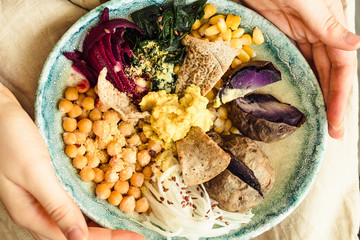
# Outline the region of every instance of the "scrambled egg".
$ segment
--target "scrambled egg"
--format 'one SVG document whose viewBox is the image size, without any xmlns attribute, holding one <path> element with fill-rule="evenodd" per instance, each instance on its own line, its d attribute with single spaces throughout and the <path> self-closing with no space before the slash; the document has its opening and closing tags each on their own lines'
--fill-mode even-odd
<svg viewBox="0 0 360 240">
<path fill-rule="evenodd" d="M 140 104 L 141 110 L 151 112 L 151 116 L 150 121 L 153 132 L 157 134 L 158 137 L 166 143 L 174 142 L 185 137 L 192 126 L 200 126 L 205 132 L 209 131 L 213 123 L 213 114 L 207 109 L 208 99 L 205 97 L 201 96 L 199 87 L 191 84 L 185 91 L 184 95 L 180 100 L 176 94 L 169 94 L 164 91 L 151 92 L 144 96 Z M 144 132 L 149 139 L 153 133 L 150 129 Z"/>
</svg>

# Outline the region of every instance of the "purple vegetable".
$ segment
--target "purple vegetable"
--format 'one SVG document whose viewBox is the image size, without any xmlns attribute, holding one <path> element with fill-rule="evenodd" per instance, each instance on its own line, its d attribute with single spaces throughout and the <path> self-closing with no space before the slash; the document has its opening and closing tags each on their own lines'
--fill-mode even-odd
<svg viewBox="0 0 360 240">
<path fill-rule="evenodd" d="M 92 86 L 96 85 L 98 76 L 100 72 L 103 68 L 107 68 L 107 80 L 111 82 L 119 91 L 127 93 L 130 98 L 135 102 L 139 102 L 140 98 L 139 94 L 146 94 L 147 91 L 136 85 L 133 79 L 128 79 L 124 72 L 124 70 L 128 65 L 125 59 L 125 55 L 130 59 L 132 54 L 131 52 L 130 45 L 126 39 L 124 39 L 124 33 L 128 27 L 135 29 L 141 34 L 141 31 L 135 24 L 125 19 L 117 19 L 109 20 L 109 9 L 105 7 L 99 25 L 90 30 L 83 43 L 83 52 L 76 50 L 73 52 L 63 52 L 64 56 L 73 62 L 73 68 L 84 75 L 88 79 Z"/>
<path fill-rule="evenodd" d="M 234 100 L 231 105 L 230 118 L 234 126 L 244 135 L 258 141 L 271 142 L 287 137 L 294 132 L 305 123 L 306 119 L 303 113 L 294 107 L 288 104 L 282 103 L 273 96 L 266 94 L 249 94 L 244 97 Z"/>
<path fill-rule="evenodd" d="M 271 62 L 267 61 L 252 61 L 241 65 L 235 69 L 229 74 L 224 78 L 227 78 L 227 82 L 220 89 L 217 96 L 223 104 L 239 97 L 241 97 L 250 92 L 267 85 L 281 80 L 281 73 Z"/>
</svg>

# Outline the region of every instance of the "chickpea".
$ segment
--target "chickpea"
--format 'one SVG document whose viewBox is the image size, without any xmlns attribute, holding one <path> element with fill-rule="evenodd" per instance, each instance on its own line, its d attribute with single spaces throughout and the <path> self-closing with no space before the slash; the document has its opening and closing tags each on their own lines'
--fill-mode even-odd
<svg viewBox="0 0 360 240">
<path fill-rule="evenodd" d="M 118 123 L 120 121 L 120 117 L 118 113 L 114 110 L 111 109 L 103 113 L 103 119 L 109 122 L 110 123 Z"/>
<path fill-rule="evenodd" d="M 110 109 L 110 107 L 104 104 L 98 99 L 97 100 L 96 106 L 101 112 L 105 112 Z"/>
<path fill-rule="evenodd" d="M 123 160 L 129 163 L 135 163 L 136 161 L 136 150 L 132 148 L 123 148 L 122 151 L 122 156 Z"/>
<path fill-rule="evenodd" d="M 156 152 L 154 153 L 159 153 L 162 149 L 161 143 L 157 141 L 150 139 L 148 142 L 148 150 L 152 150 Z"/>
<path fill-rule="evenodd" d="M 81 105 L 84 109 L 89 110 L 90 110 L 94 109 L 95 103 L 95 102 L 94 98 L 90 97 L 85 97 L 82 102 Z"/>
<path fill-rule="evenodd" d="M 128 139 L 127 140 L 127 144 L 128 142 L 129 146 L 133 147 L 137 147 L 138 146 L 142 144 L 140 143 L 142 143 L 138 134 L 134 134 L 133 136 Z"/>
<path fill-rule="evenodd" d="M 150 163 L 151 157 L 149 153 L 149 150 L 141 150 L 137 155 L 137 159 L 138 163 L 142 166 L 145 166 Z"/>
<path fill-rule="evenodd" d="M 73 101 L 77 99 L 79 95 L 78 96 L 78 92 L 77 89 L 73 87 L 70 87 L 66 89 L 65 94 L 64 94 L 66 99 L 70 101 Z"/>
<path fill-rule="evenodd" d="M 117 171 L 115 172 L 119 172 L 124 169 L 124 164 L 123 160 L 117 157 L 112 157 L 114 158 L 111 158 L 109 162 L 109 166 L 111 166 L 112 170 Z"/>
<path fill-rule="evenodd" d="M 82 79 L 81 81 L 77 83 L 76 87 L 79 93 L 84 93 L 88 91 L 90 87 L 90 84 L 88 80 L 86 79 Z"/>
<path fill-rule="evenodd" d="M 130 181 L 131 185 L 137 187 L 141 187 L 143 185 L 144 179 L 144 175 L 142 173 L 136 172 L 131 176 Z"/>
<path fill-rule="evenodd" d="M 82 169 L 83 168 L 87 165 L 88 161 L 86 157 L 78 154 L 73 160 L 73 166 L 78 169 Z"/>
<path fill-rule="evenodd" d="M 73 132 L 76 138 L 76 144 L 81 144 L 85 143 L 85 142 L 87 138 L 88 134 L 80 132 L 79 129 L 77 129 Z"/>
<path fill-rule="evenodd" d="M 76 119 L 67 117 L 64 117 L 63 119 L 63 123 L 62 125 L 64 130 L 68 132 L 74 132 L 77 127 L 77 123 Z"/>
<path fill-rule="evenodd" d="M 68 112 L 68 116 L 72 118 L 76 118 L 80 116 L 81 115 L 83 111 L 79 105 L 75 104 L 74 104 L 72 109 L 70 109 L 72 110 Z"/>
<path fill-rule="evenodd" d="M 82 112 L 82 114 L 77 118 L 80 120 L 86 118 L 88 118 L 88 116 L 90 112 L 89 110 L 85 110 L 85 108 Z"/>
<path fill-rule="evenodd" d="M 118 191 L 112 191 L 108 199 L 109 203 L 115 206 L 118 206 L 120 203 L 123 197 L 122 196 Z"/>
<path fill-rule="evenodd" d="M 95 89 L 90 87 L 86 93 L 86 95 L 95 99 L 97 96 L 97 95 L 94 90 Z"/>
<path fill-rule="evenodd" d="M 90 111 L 89 116 L 88 116 L 90 120 L 94 121 L 101 120 L 102 116 L 102 113 L 98 108 L 94 108 L 94 109 Z"/>
<path fill-rule="evenodd" d="M 95 134 L 101 138 L 102 138 L 107 135 L 110 131 L 110 127 L 108 123 L 106 121 L 102 120 L 98 120 L 93 123 L 93 127 L 92 129 Z"/>
<path fill-rule="evenodd" d="M 68 113 L 73 107 L 73 103 L 71 101 L 67 100 L 62 100 L 60 101 L 58 106 L 60 111 L 64 113 Z"/>
<path fill-rule="evenodd" d="M 140 188 L 132 186 L 130 186 L 128 191 L 127 194 L 128 196 L 132 196 L 136 199 L 139 199 L 141 196 L 141 192 Z"/>
<path fill-rule="evenodd" d="M 78 153 L 78 148 L 74 145 L 67 145 L 65 149 L 65 152 L 68 157 L 72 158 L 76 157 L 76 156 Z"/>
<path fill-rule="evenodd" d="M 107 187 L 111 190 L 114 186 L 116 182 L 110 182 L 104 181 L 100 183 L 103 184 L 107 186 L 109 186 Z"/>
<path fill-rule="evenodd" d="M 129 214 L 133 212 L 135 208 L 135 198 L 132 196 L 127 196 L 123 198 L 120 203 L 119 208 L 122 211 L 127 214 Z"/>
<path fill-rule="evenodd" d="M 138 199 L 135 204 L 135 211 L 139 213 L 145 212 L 147 211 L 149 207 L 149 203 L 146 197 L 141 197 L 143 198 Z"/>
<path fill-rule="evenodd" d="M 142 143 L 147 143 L 148 141 L 148 139 L 144 133 L 145 132 L 142 132 L 138 133 L 138 134 Z"/>
<path fill-rule="evenodd" d="M 120 180 L 124 181 L 130 179 L 133 173 L 133 169 L 131 167 L 127 167 L 125 168 L 121 171 L 120 172 L 119 174 Z"/>
<path fill-rule="evenodd" d="M 76 99 L 75 104 L 79 105 L 80 106 L 81 106 L 83 99 L 87 96 L 84 94 L 79 94 L 79 96 L 77 100 Z"/>
<path fill-rule="evenodd" d="M 134 127 L 133 124 L 126 122 L 123 121 L 118 124 L 118 129 L 119 129 L 121 134 L 126 137 L 130 136 L 134 131 Z"/>
<path fill-rule="evenodd" d="M 80 178 L 85 182 L 89 182 L 93 180 L 95 176 L 95 173 L 93 169 L 89 167 L 85 167 L 81 169 L 80 174 Z"/>
<path fill-rule="evenodd" d="M 102 184 L 97 185 L 96 189 L 96 193 L 97 197 L 101 199 L 105 199 L 109 198 L 110 194 L 111 194 L 111 190 L 110 190 L 109 186 L 105 185 L 107 184 L 100 183 Z"/>
<path fill-rule="evenodd" d="M 112 170 L 105 173 L 105 181 L 108 182 L 112 182 L 110 183 L 117 182 L 119 179 L 119 174 L 116 172 Z"/>
<path fill-rule="evenodd" d="M 90 168 L 94 168 L 98 167 L 99 163 L 100 165 L 100 160 L 97 156 L 93 154 L 88 153 L 84 156 L 86 156 L 88 161 L 87 166 L 92 167 Z"/>
<path fill-rule="evenodd" d="M 135 171 L 138 172 L 142 171 L 142 165 L 141 167 L 140 163 L 136 162 L 135 165 Z"/>
<path fill-rule="evenodd" d="M 107 146 L 107 151 L 108 155 L 113 156 L 117 155 L 118 154 L 122 151 L 122 145 L 115 141 L 110 142 Z"/>
<path fill-rule="evenodd" d="M 83 155 L 85 154 L 86 150 L 85 146 L 81 144 L 80 147 L 78 144 L 77 148 L 78 154 Z"/>
<path fill-rule="evenodd" d="M 92 122 L 91 120 L 87 118 L 85 118 L 81 119 L 78 123 L 78 127 L 80 132 L 85 133 L 90 133 L 92 129 Z"/>
<path fill-rule="evenodd" d="M 119 182 L 118 180 L 114 186 L 114 189 L 120 193 L 122 194 L 126 194 L 128 192 L 129 188 L 129 182 L 127 181 L 123 181 L 119 180 Z"/>
<path fill-rule="evenodd" d="M 104 179 L 104 171 L 99 168 L 93 168 L 95 175 L 94 179 L 93 180 L 94 182 L 99 183 L 103 181 Z"/>
<path fill-rule="evenodd" d="M 65 132 L 64 134 L 63 132 L 63 139 L 64 143 L 68 145 L 73 144 L 77 143 L 76 142 L 76 135 L 73 133 L 69 132 Z"/>
<path fill-rule="evenodd" d="M 142 172 L 144 176 L 145 179 L 148 180 L 151 178 L 152 174 L 153 173 L 151 167 L 149 166 L 145 166 L 147 167 L 144 167 Z"/>
</svg>

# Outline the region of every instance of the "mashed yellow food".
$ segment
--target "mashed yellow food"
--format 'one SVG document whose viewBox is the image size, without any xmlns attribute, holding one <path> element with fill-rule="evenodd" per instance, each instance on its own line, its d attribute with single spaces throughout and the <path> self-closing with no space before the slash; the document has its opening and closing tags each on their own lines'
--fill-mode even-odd
<svg viewBox="0 0 360 240">
<path fill-rule="evenodd" d="M 176 94 L 169 94 L 164 91 L 151 92 L 144 96 L 140 104 L 141 110 L 151 112 L 151 116 L 150 121 L 152 130 L 166 143 L 178 140 L 184 138 L 192 126 L 200 126 L 205 132 L 209 131 L 213 123 L 213 114 L 207 109 L 208 99 L 205 97 L 201 96 L 199 87 L 191 84 L 185 91 L 184 95 L 180 100 Z M 147 135 L 146 131 L 143 132 Z"/>
</svg>

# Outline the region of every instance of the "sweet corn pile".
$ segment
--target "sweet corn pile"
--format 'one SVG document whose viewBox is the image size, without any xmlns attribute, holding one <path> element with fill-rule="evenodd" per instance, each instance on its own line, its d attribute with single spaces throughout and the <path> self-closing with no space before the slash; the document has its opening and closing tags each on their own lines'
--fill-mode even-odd
<svg viewBox="0 0 360 240">
<path fill-rule="evenodd" d="M 231 65 L 232 68 L 235 68 L 241 64 L 249 61 L 252 57 L 256 56 L 255 52 L 250 46 L 252 43 L 258 45 L 262 44 L 264 41 L 264 37 L 260 28 L 254 28 L 252 35 L 245 33 L 245 30 L 243 28 L 239 27 L 241 22 L 241 17 L 230 14 L 226 16 L 222 14 L 216 14 L 217 11 L 214 5 L 208 4 L 204 9 L 204 17 L 200 20 L 196 20 L 192 27 L 190 34 L 191 36 L 208 41 L 214 42 L 215 41 L 226 41 L 230 43 L 230 45 L 241 50 L 241 52 L 233 61 Z"/>
</svg>

